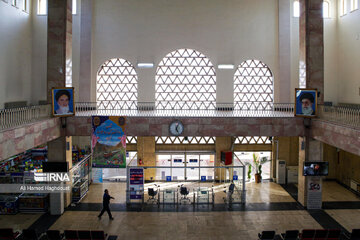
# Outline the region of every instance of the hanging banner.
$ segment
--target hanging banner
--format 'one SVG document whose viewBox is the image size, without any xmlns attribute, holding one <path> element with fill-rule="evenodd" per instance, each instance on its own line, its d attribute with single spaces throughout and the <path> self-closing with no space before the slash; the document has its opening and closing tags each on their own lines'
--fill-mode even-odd
<svg viewBox="0 0 360 240">
<path fill-rule="evenodd" d="M 92 116 L 92 149 L 93 153 L 92 166 L 95 168 L 126 168 L 126 140 L 125 129 L 126 121 L 125 117 L 109 116 Z"/>
</svg>

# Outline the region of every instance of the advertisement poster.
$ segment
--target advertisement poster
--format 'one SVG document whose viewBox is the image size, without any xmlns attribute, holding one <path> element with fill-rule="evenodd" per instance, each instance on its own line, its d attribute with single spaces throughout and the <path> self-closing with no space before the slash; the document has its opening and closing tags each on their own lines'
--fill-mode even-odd
<svg viewBox="0 0 360 240">
<path fill-rule="evenodd" d="M 322 184 L 321 177 L 315 176 L 317 177 L 312 176 L 314 177 L 306 177 L 308 178 L 307 204 L 307 209 L 321 209 L 322 207 Z"/>
<path fill-rule="evenodd" d="M 144 170 L 141 168 L 131 168 L 130 171 L 130 182 L 129 186 L 130 190 L 130 199 L 138 199 L 136 200 L 142 199 L 143 195 L 144 187 Z"/>
<path fill-rule="evenodd" d="M 92 166 L 95 168 L 126 168 L 126 140 L 125 129 L 126 121 L 125 117 L 111 116 L 92 116 L 92 145 L 93 155 Z"/>
</svg>

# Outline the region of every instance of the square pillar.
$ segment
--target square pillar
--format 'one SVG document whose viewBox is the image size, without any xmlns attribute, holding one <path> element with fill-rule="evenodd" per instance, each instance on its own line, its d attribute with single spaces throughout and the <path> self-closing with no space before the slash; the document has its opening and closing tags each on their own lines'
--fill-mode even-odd
<svg viewBox="0 0 360 240">
<path fill-rule="evenodd" d="M 141 159 L 143 164 L 138 166 L 146 167 L 147 166 L 156 166 L 155 142 L 155 137 L 138 137 L 137 142 L 137 152 L 138 160 Z M 145 181 L 148 181 L 155 180 L 156 170 L 155 168 L 148 168 L 147 170 L 146 168 L 144 172 L 145 176 Z"/>
<path fill-rule="evenodd" d="M 51 90 L 55 87 L 65 87 L 66 83 L 66 78 L 71 76 L 67 76 L 67 72 L 73 72 L 66 68 L 72 60 L 72 0 L 48 0 L 48 36 L 47 59 L 47 99 L 48 103 L 51 103 Z"/>
</svg>

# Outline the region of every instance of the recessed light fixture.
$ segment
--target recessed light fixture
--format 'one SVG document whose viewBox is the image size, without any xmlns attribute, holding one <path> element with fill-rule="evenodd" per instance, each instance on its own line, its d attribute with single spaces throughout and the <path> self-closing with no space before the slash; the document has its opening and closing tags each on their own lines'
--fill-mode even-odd
<svg viewBox="0 0 360 240">
<path fill-rule="evenodd" d="M 232 64 L 219 64 L 218 67 L 218 69 L 234 69 L 234 65 Z"/>
<path fill-rule="evenodd" d="M 154 64 L 152 63 L 138 63 L 137 66 L 139 68 L 153 68 L 154 66 Z"/>
</svg>

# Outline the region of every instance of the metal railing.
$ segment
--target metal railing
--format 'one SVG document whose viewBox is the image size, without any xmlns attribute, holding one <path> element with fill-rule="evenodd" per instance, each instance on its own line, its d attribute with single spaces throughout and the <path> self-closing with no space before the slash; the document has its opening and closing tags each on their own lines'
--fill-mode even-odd
<svg viewBox="0 0 360 240">
<path fill-rule="evenodd" d="M 23 107 L 19 108 L 5 109 L 0 109 L 0 130 L 14 127 L 33 122 L 42 119 L 51 117 L 51 106 L 50 104 L 48 105 L 43 105 Z"/>
<path fill-rule="evenodd" d="M 325 120 L 349 126 L 356 127 L 360 127 L 360 109 L 356 108 L 349 107 L 331 106 L 318 105 L 318 114 L 319 118 Z"/>
<path fill-rule="evenodd" d="M 153 109 L 153 103 L 141 103 L 141 110 L 112 109 L 100 109 L 95 102 L 89 102 L 85 103 L 84 102 L 80 103 L 76 103 L 76 116 L 86 116 L 101 115 L 116 116 L 120 115 L 125 116 L 148 117 L 294 117 L 294 103 L 274 103 L 266 109 L 255 109 L 237 110 L 237 109 L 229 111 L 219 110 L 208 110 L 204 109 L 194 110 L 184 110 L 180 109 L 168 110 L 161 110 Z M 227 103 L 226 108 L 230 107 Z M 144 109 L 149 109 L 150 110 L 142 110 Z M 148 108 L 145 106 L 149 106 Z"/>
</svg>

